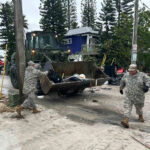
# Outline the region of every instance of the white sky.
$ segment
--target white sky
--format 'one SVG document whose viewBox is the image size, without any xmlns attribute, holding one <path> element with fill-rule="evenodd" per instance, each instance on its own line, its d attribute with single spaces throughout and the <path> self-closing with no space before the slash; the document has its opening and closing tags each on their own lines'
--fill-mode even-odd
<svg viewBox="0 0 150 150">
<path fill-rule="evenodd" d="M 26 17 L 26 18 L 28 21 L 29 27 L 29 31 L 35 30 L 39 30 L 40 29 L 39 24 L 40 17 L 39 10 L 40 0 L 22 0 L 23 6 L 22 5 L 23 9 L 23 13 Z M 80 6 L 81 0 L 76 0 L 77 6 L 77 10 L 78 18 L 79 26 L 81 21 L 80 15 L 81 13 L 81 9 Z M 101 8 L 101 4 L 102 0 L 96 0 L 97 2 L 97 11 L 99 12 Z M 150 0 L 139 0 L 145 3 L 149 8 L 150 6 Z M 9 2 L 12 0 L 0 0 L 0 2 L 4 2 L 9 1 Z M 140 3 L 141 5 L 141 2 Z"/>
</svg>

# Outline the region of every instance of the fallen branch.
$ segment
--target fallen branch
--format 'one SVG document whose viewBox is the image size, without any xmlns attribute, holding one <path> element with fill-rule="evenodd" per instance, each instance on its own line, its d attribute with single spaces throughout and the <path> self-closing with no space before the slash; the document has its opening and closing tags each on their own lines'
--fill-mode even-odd
<svg viewBox="0 0 150 150">
<path fill-rule="evenodd" d="M 132 136 L 131 135 L 132 139 L 133 139 L 147 148 L 150 149 L 150 145 L 145 144 L 136 138 Z"/>
</svg>

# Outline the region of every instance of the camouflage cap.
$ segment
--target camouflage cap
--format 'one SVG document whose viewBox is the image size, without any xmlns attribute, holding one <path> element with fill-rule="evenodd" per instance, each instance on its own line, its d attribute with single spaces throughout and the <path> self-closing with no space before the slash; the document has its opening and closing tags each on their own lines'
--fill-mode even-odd
<svg viewBox="0 0 150 150">
<path fill-rule="evenodd" d="M 28 66 L 31 66 L 36 64 L 32 61 L 29 61 L 28 64 Z"/>
<path fill-rule="evenodd" d="M 128 71 L 133 71 L 137 70 L 137 65 L 135 64 L 130 64 Z"/>
</svg>

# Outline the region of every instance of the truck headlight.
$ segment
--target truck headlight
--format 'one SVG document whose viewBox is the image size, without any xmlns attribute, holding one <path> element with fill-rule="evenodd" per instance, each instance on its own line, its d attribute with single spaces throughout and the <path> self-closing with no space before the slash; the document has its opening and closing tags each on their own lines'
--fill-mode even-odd
<svg viewBox="0 0 150 150">
<path fill-rule="evenodd" d="M 71 54 L 71 50 L 69 49 L 67 50 L 68 54 Z"/>
<path fill-rule="evenodd" d="M 32 50 L 32 55 L 35 55 L 36 53 L 36 51 L 34 50 Z"/>
</svg>

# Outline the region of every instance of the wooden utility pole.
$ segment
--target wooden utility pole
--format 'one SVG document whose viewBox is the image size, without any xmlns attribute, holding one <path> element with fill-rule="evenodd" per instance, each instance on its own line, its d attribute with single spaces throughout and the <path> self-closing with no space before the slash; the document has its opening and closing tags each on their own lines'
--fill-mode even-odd
<svg viewBox="0 0 150 150">
<path fill-rule="evenodd" d="M 23 91 L 22 93 L 23 87 L 24 78 L 25 70 L 25 55 L 24 38 L 23 25 L 23 21 L 22 4 L 22 0 L 13 0 L 14 5 L 15 21 L 15 26 L 16 42 L 16 56 L 18 72 L 19 89 L 20 100 L 20 104 L 23 100 L 22 99 Z"/>
<path fill-rule="evenodd" d="M 135 4 L 134 17 L 134 22 L 133 31 L 132 46 L 131 62 L 132 64 L 136 64 L 137 58 L 137 35 L 138 21 L 138 4 L 139 0 L 135 0 Z"/>
</svg>

